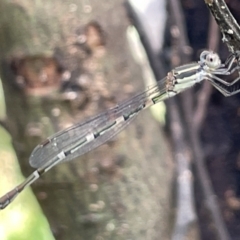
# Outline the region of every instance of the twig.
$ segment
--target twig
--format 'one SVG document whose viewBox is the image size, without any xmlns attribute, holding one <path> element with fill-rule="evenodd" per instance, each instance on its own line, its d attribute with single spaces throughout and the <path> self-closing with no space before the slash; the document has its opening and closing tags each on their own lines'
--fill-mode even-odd
<svg viewBox="0 0 240 240">
<path fill-rule="evenodd" d="M 215 230 L 217 235 L 218 235 L 218 239 L 225 240 L 230 239 L 227 229 L 222 217 L 212 186 L 209 175 L 206 169 L 204 158 L 200 141 L 199 140 L 199 133 L 200 127 L 205 118 L 206 110 L 209 100 L 212 88 L 209 83 L 205 82 L 203 87 L 199 95 L 196 109 L 193 115 L 193 120 L 192 124 L 190 123 L 190 141 L 192 145 L 195 162 L 196 172 L 198 174 L 198 178 L 201 186 L 206 204 L 211 216 L 215 226 Z M 219 38 L 217 25 L 213 23 L 214 21 L 212 16 L 210 22 L 208 44 L 209 48 L 216 51 L 218 48 Z"/>
<path fill-rule="evenodd" d="M 192 152 L 195 165 L 196 164 L 199 177 L 203 191 L 204 195 L 204 199 L 206 199 L 207 207 L 210 213 L 212 221 L 216 227 L 216 233 L 219 237 L 219 239 L 225 240 L 229 239 L 228 233 L 220 212 L 220 210 L 214 196 L 214 192 L 211 185 L 210 179 L 205 168 L 203 154 L 199 154 L 201 151 L 201 144 L 200 144 L 198 128 L 197 129 L 191 120 L 193 115 L 193 108 L 191 99 L 193 99 L 189 91 L 186 96 L 185 93 L 182 97 L 183 107 L 186 121 L 188 124 L 188 129 L 184 128 L 185 130 L 184 134 L 189 136 L 189 142 L 192 147 Z M 183 47 L 185 42 L 186 45 L 188 41 L 184 39 L 186 35 L 184 29 L 181 25 L 184 21 L 179 18 L 175 17 L 182 14 L 176 11 L 177 5 L 180 10 L 179 5 L 174 2 L 174 8 L 175 10 L 173 15 L 176 21 L 174 22 L 178 27 L 182 29 L 183 33 L 182 33 L 180 38 L 183 38 L 179 42 L 178 47 Z M 179 239 L 183 238 L 184 229 L 188 226 L 186 221 L 182 223 L 181 227 L 179 228 L 180 221 L 176 221 L 175 230 L 174 232 Z M 184 145 L 185 141 L 184 142 L 182 138 L 182 150 L 187 149 Z M 204 114 L 197 119 L 200 120 L 198 124 L 201 122 L 204 117 Z M 203 101 L 201 107 L 205 108 L 207 103 L 207 99 L 204 104 Z M 210 29 L 214 32 L 216 32 L 216 28 Z M 212 44 L 216 46 L 217 39 Z M 175 144 L 179 144 L 179 142 L 174 140 Z M 180 158 L 182 162 L 185 158 Z M 209 89 L 208 98 L 210 95 L 210 91 Z M 191 222 L 189 220 L 188 224 Z"/>
<path fill-rule="evenodd" d="M 207 5 L 215 19 L 223 35 L 223 39 L 221 40 L 226 43 L 228 47 L 230 52 L 234 53 L 240 50 L 240 28 L 235 19 L 232 15 L 227 6 L 224 0 L 205 0 L 206 5 Z"/>
<path fill-rule="evenodd" d="M 212 90 L 212 85 L 207 81 L 205 81 L 201 90 L 199 93 L 197 101 L 197 105 L 193 114 L 193 121 L 194 127 L 198 132 L 205 118 L 206 110 L 210 97 Z M 214 20 L 213 16 L 210 17 L 210 22 L 208 38 L 208 48 L 214 51 L 217 51 L 219 43 L 219 34 L 218 26 Z"/>
<path fill-rule="evenodd" d="M 179 108 L 178 108 L 176 103 L 176 99 L 172 99 L 169 102 L 169 113 L 171 117 L 171 121 L 170 123 L 171 127 L 173 144 L 174 148 L 174 158 L 176 162 L 177 180 L 177 186 L 176 184 L 177 192 L 177 204 L 176 218 L 172 235 L 172 240 L 190 239 L 198 239 L 197 235 L 198 233 L 194 233 L 194 237 L 190 238 L 190 235 L 193 231 L 193 227 L 197 232 L 197 226 L 196 228 L 197 220 L 196 213 L 194 203 L 193 178 L 191 168 L 191 152 L 188 145 L 185 140 L 185 133 L 179 112 Z"/>
<path fill-rule="evenodd" d="M 193 183 L 191 163 L 192 155 L 187 142 L 186 141 L 186 134 L 180 109 L 177 103 L 176 99 L 170 99 L 168 106 L 171 121 L 170 125 L 172 133 L 173 146 L 175 155 L 174 158 L 176 163 L 177 179 L 177 195 L 176 204 L 177 206 L 175 223 L 172 235 L 172 240 L 177 240 L 189 238 L 190 239 L 194 239 L 198 238 L 197 220 L 194 202 Z M 185 21 L 179 1 L 174 0 L 170 0 L 170 6 L 172 17 L 175 27 L 179 34 L 175 34 L 173 39 L 175 47 L 173 53 L 173 59 L 179 59 L 179 62 L 174 64 L 182 64 L 190 61 L 191 48 L 189 46 L 185 25 Z M 188 108 L 192 109 L 192 105 L 189 100 L 187 102 L 186 98 L 191 97 L 191 89 L 189 92 L 189 89 L 183 98 L 183 106 L 187 105 Z M 194 234 L 194 237 L 189 235 Z"/>
<path fill-rule="evenodd" d="M 231 239 L 229 235 L 225 224 L 222 218 L 217 201 L 216 196 L 213 191 L 212 186 L 208 173 L 207 173 L 204 161 L 204 157 L 200 147 L 198 146 L 201 146 L 198 135 L 195 131 L 191 131 L 191 137 L 195 161 L 195 163 L 199 179 L 200 179 L 201 187 L 202 188 L 205 200 L 206 206 L 210 212 L 212 218 L 214 223 L 216 234 L 217 232 L 218 238 L 216 239 L 223 240 L 227 240 Z"/>
</svg>

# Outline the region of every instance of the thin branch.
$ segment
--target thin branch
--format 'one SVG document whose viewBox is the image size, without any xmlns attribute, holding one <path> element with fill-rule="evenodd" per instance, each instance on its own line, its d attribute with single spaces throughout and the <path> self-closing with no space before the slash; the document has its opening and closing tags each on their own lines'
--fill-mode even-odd
<svg viewBox="0 0 240 240">
<path fill-rule="evenodd" d="M 170 119 L 170 127 L 171 127 L 174 152 L 174 159 L 176 163 L 177 179 L 177 193 L 176 206 L 177 204 L 176 217 L 174 227 L 172 234 L 172 240 L 177 240 L 191 238 L 190 235 L 192 232 L 194 235 L 194 239 L 198 238 L 198 230 L 196 213 L 194 203 L 194 198 L 193 183 L 191 161 L 192 163 L 192 156 L 186 138 L 186 132 L 183 124 L 183 120 L 176 99 L 171 99 L 168 103 Z M 173 65 L 177 65 L 189 62 L 190 56 L 192 52 L 188 41 L 184 16 L 180 4 L 178 0 L 171 0 L 169 2 L 172 15 L 172 19 L 175 28 L 175 32 L 179 32 L 179 34 L 173 34 L 172 38 L 174 47 L 173 46 L 172 59 L 178 59 L 178 61 L 173 62 Z M 183 105 L 190 103 L 189 109 L 193 109 L 190 101 L 184 101 L 185 97 L 183 100 Z M 191 90 L 184 94 L 189 95 Z"/>
<path fill-rule="evenodd" d="M 190 122 L 190 137 L 191 143 L 193 147 L 193 151 L 195 162 L 196 173 L 198 174 L 198 178 L 202 188 L 205 201 L 208 209 L 210 213 L 215 226 L 215 229 L 219 239 L 226 240 L 230 239 L 228 231 L 222 217 L 221 212 L 219 208 L 218 202 L 215 195 L 208 172 L 205 165 L 204 156 L 201 149 L 202 149 L 201 144 L 199 140 L 199 133 L 200 127 L 205 118 L 206 110 L 211 93 L 212 87 L 208 82 L 205 82 L 203 87 L 199 95 L 196 109 L 193 115 L 194 116 L 192 124 Z M 211 17 L 210 22 L 208 42 L 208 47 L 213 50 L 217 51 L 219 42 L 219 37 L 217 24 L 214 21 L 213 17 Z"/>
<path fill-rule="evenodd" d="M 194 128 L 196 128 L 196 131 L 200 131 L 199 130 L 202 125 L 203 120 L 204 121 L 206 113 L 206 109 L 208 105 L 210 97 L 212 90 L 212 85 L 207 81 L 205 81 L 201 90 L 199 93 L 197 101 L 197 105 L 193 115 L 193 120 Z M 214 20 L 213 16 L 211 15 L 210 19 L 210 23 L 208 37 L 208 48 L 212 50 L 217 51 L 219 43 L 219 30 L 218 26 Z"/>
<path fill-rule="evenodd" d="M 207 5 L 215 19 L 223 35 L 223 39 L 221 40 L 226 43 L 228 47 L 230 52 L 234 53 L 240 50 L 240 28 L 237 22 L 229 10 L 224 0 L 205 0 L 206 5 Z"/>
<path fill-rule="evenodd" d="M 191 120 L 193 113 L 193 109 L 191 105 L 192 101 L 189 100 L 193 98 L 188 91 L 187 96 L 185 94 L 182 96 L 184 113 L 185 114 L 185 118 L 188 124 L 188 128 L 184 131 L 183 135 L 189 135 L 192 148 L 193 159 L 196 165 L 198 174 L 201 184 L 202 190 L 204 194 L 204 198 L 207 204 L 206 204 L 210 214 L 213 222 L 216 227 L 216 233 L 221 240 L 225 240 L 229 239 L 229 235 L 224 222 L 222 218 L 221 213 L 216 200 L 214 196 L 215 196 L 214 192 L 212 188 L 211 182 L 205 167 L 204 161 L 204 157 L 202 153 L 200 154 L 202 147 L 199 139 L 199 135 L 198 128 L 197 129 Z M 186 35 L 183 27 L 180 26 L 185 22 L 179 17 L 177 19 L 178 13 L 176 7 L 178 5 L 175 0 L 173 9 L 175 10 L 173 16 L 175 23 L 179 29 L 183 31 L 180 37 L 182 39 L 178 41 L 177 48 L 186 46 L 188 42 L 187 39 L 184 39 Z M 190 226 L 183 222 L 181 228 L 177 225 L 178 221 L 177 220 L 174 233 L 179 237 L 179 240 L 183 235 L 184 226 L 186 231 L 186 226 Z M 182 137 L 181 148 L 176 150 L 181 150 L 187 149 L 183 144 L 184 137 Z M 213 43 L 212 47 L 216 47 L 216 42 Z M 179 141 L 175 140 L 175 144 L 180 144 Z M 183 162 L 184 158 L 182 158 L 179 167 Z M 216 30 L 214 27 L 210 30 Z M 179 125 L 180 123 L 180 119 L 178 119 Z M 173 117 L 173 112 L 170 116 Z M 177 134 L 175 131 L 173 135 Z M 204 117 L 203 114 L 200 118 Z M 183 59 L 182 55 L 180 59 Z M 185 129 L 184 127 L 181 129 Z M 180 232 L 178 231 L 183 230 Z"/>
<path fill-rule="evenodd" d="M 191 168 L 191 162 L 192 158 L 190 149 L 185 139 L 185 131 L 182 123 L 181 118 L 177 104 L 177 100 L 174 98 L 168 102 L 169 109 L 169 113 L 171 117 L 170 126 L 173 133 L 172 136 L 174 151 L 174 159 L 176 162 L 176 166 L 177 182 L 176 186 L 177 190 L 176 208 L 176 217 L 173 230 L 171 239 L 174 240 L 188 239 L 198 239 L 198 230 L 196 213 L 194 203 L 193 178 L 193 174 Z M 194 232 L 194 237 L 190 238 L 190 234 Z"/>
</svg>

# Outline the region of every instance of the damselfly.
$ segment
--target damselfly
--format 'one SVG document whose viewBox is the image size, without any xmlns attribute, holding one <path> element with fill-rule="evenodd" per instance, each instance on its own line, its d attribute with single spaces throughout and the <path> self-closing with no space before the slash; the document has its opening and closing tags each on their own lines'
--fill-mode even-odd
<svg viewBox="0 0 240 240">
<path fill-rule="evenodd" d="M 3 209 L 10 204 L 19 193 L 38 179 L 43 174 L 59 163 L 72 160 L 82 155 L 103 144 L 122 130 L 144 109 L 155 104 L 171 97 L 204 80 L 207 80 L 225 96 L 230 96 L 239 92 L 240 88 L 227 89 L 238 81 L 239 77 L 232 82 L 228 82 L 216 75 L 229 75 L 235 71 L 238 67 L 234 65 L 235 60 L 238 60 L 238 55 L 233 54 L 226 60 L 225 64 L 221 64 L 218 54 L 208 51 L 203 51 L 200 56 L 200 61 L 177 67 L 168 73 L 164 79 L 158 81 L 156 85 L 147 88 L 147 90 L 120 104 L 115 107 L 104 112 L 82 123 L 79 123 L 71 127 L 59 132 L 48 138 L 34 149 L 30 157 L 30 165 L 36 169 L 28 178 L 12 190 L 0 198 L 0 209 Z"/>
</svg>

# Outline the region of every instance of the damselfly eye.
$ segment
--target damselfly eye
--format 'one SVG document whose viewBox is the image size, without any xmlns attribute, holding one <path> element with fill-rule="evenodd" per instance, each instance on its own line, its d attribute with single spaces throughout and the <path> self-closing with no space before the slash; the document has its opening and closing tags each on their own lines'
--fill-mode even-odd
<svg viewBox="0 0 240 240">
<path fill-rule="evenodd" d="M 209 52 L 206 56 L 205 62 L 207 66 L 211 69 L 216 69 L 220 67 L 221 66 L 221 62 L 219 57 L 218 54 L 211 52 Z"/>
</svg>

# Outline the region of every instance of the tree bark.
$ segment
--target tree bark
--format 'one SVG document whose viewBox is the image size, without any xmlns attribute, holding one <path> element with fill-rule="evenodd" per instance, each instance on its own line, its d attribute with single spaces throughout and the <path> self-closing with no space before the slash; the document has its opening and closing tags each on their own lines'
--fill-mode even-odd
<svg viewBox="0 0 240 240">
<path fill-rule="evenodd" d="M 99 2 L 94 0 L 88 2 L 77 0 L 73 1 L 48 1 L 44 3 L 28 1 L 19 1 L 11 4 L 5 3 L 0 9 L 11 12 L 11 20 L 4 14 L 9 22 L 7 33 L 3 31 L 2 57 L 6 64 L 2 70 L 11 127 L 23 170 L 26 175 L 31 171 L 27 165 L 27 157 L 36 144 L 54 132 L 106 109 L 122 100 L 132 96 L 134 92 L 144 88 L 140 68 L 134 61 L 131 55 L 126 38 L 126 30 L 129 25 L 121 0 Z M 159 125 L 150 115 L 150 111 L 145 111 L 124 131 L 119 136 L 103 146 L 76 160 L 55 167 L 33 186 L 34 191 L 57 239 L 169 239 L 171 225 L 170 218 L 170 204 L 172 169 L 170 153 L 166 139 Z M 62 85 L 60 79 L 68 74 L 71 76 L 69 83 L 80 81 L 80 89 L 74 101 L 66 100 L 66 94 L 59 91 Z M 53 81 L 48 86 L 40 85 L 43 68 L 45 72 L 50 61 L 53 74 Z M 10 72 L 13 68 L 16 75 L 24 78 L 24 87 L 22 92 L 12 87 L 10 79 L 15 81 L 16 77 Z M 30 70 L 39 61 L 44 64 L 42 70 Z M 17 28 L 18 35 L 14 35 Z M 56 94 L 52 93 L 55 88 Z"/>
</svg>

